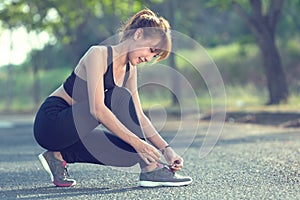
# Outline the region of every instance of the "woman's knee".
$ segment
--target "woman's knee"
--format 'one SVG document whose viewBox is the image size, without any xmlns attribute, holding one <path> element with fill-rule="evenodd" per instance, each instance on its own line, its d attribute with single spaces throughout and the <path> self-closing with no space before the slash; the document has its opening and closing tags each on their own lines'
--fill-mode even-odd
<svg viewBox="0 0 300 200">
<path fill-rule="evenodd" d="M 131 98 L 132 94 L 131 93 L 127 88 L 121 87 L 115 87 L 113 90 L 113 92 L 112 97 L 115 98 L 120 98 L 122 99 Z"/>
<path fill-rule="evenodd" d="M 125 106 L 123 105 L 130 106 L 128 105 L 132 104 L 132 97 L 131 93 L 127 88 L 119 87 L 115 87 L 115 88 L 106 92 L 105 100 L 105 104 L 111 109 L 115 109 L 120 107 L 118 106 Z"/>
</svg>

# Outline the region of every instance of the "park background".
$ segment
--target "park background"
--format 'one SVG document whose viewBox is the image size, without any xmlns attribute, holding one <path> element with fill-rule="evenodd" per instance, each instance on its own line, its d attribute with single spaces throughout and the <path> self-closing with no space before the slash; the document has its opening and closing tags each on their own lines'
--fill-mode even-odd
<svg viewBox="0 0 300 200">
<path fill-rule="evenodd" d="M 1 65 L 0 70 L 0 112 L 5 115 L 18 113 L 33 114 L 45 97 L 58 87 L 66 78 L 75 66 L 79 59 L 90 46 L 98 44 L 118 32 L 118 28 L 132 15 L 143 8 L 149 8 L 160 15 L 168 19 L 173 29 L 187 35 L 202 45 L 216 64 L 224 82 L 226 93 L 226 104 L 228 112 L 297 112 L 300 105 L 300 83 L 299 79 L 300 71 L 300 4 L 299 0 L 247 0 L 226 1 L 206 0 L 189 0 L 185 1 L 173 0 L 74 0 L 61 1 L 55 0 L 4 0 L 0 2 Z M 169 65 L 177 70 L 189 80 L 198 97 L 198 102 L 202 111 L 209 113 L 211 106 L 211 97 L 201 76 L 195 74 L 194 69 L 176 55 L 172 55 L 164 64 Z M 168 89 L 160 87 L 146 87 L 141 89 L 141 100 L 145 110 L 149 109 L 153 104 L 159 102 L 167 110 L 175 110 L 178 106 L 173 94 Z M 191 47 L 181 50 L 191 57 L 197 59 L 197 52 Z M 153 74 L 154 78 L 161 78 L 159 74 Z M 21 54 L 26 55 L 25 59 L 19 59 Z M 224 103 L 224 98 L 219 101 Z"/>
<path fill-rule="evenodd" d="M 272 199 L 300 199 L 300 147 L 299 77 L 300 73 L 300 0 L 141 0 L 0 0 L 0 179 L 0 199 L 130 199 Z M 174 68 L 188 80 L 196 93 L 202 120 L 196 115 L 188 115 L 182 118 L 158 112 L 151 120 L 157 128 L 161 128 L 161 134 L 185 160 L 185 166 L 181 173 L 193 177 L 194 181 L 192 185 L 175 189 L 167 187 L 152 189 L 137 187 L 138 174 L 121 171 L 107 167 L 79 163 L 70 166 L 70 175 L 78 180 L 78 186 L 71 188 L 55 188 L 38 161 L 37 155 L 44 150 L 36 143 L 32 132 L 34 115 L 41 102 L 58 86 L 66 79 L 84 52 L 92 45 L 98 44 L 116 33 L 120 24 L 128 19 L 131 15 L 145 7 L 149 8 L 168 19 L 173 29 L 190 37 L 201 44 L 215 63 L 223 79 L 226 91 L 226 97 L 212 99 L 205 82 L 193 66 L 177 55 L 172 55 L 163 64 Z M 154 114 L 154 108 L 169 113 L 178 114 L 178 106 L 170 88 L 165 88 L 155 85 L 140 88 L 141 100 L 145 110 Z M 226 123 L 213 121 L 210 115 L 213 103 L 221 105 L 226 101 Z M 151 74 L 154 80 L 163 80 L 171 78 L 160 73 L 152 73 L 156 66 L 148 65 L 138 67 L 141 78 L 144 74 Z M 200 67 L 205 65 L 195 49 L 188 46 L 178 52 L 196 62 Z M 175 86 L 178 81 L 170 79 Z"/>
</svg>

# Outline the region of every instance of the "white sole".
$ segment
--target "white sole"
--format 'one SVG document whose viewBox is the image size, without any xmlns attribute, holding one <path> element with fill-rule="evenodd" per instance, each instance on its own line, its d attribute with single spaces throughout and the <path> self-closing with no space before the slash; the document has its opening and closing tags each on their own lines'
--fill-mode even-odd
<svg viewBox="0 0 300 200">
<path fill-rule="evenodd" d="M 144 187 L 161 187 L 159 186 L 174 187 L 185 186 L 190 184 L 192 183 L 192 179 L 191 181 L 179 182 L 161 182 L 145 181 L 139 181 L 139 186 Z"/>
<path fill-rule="evenodd" d="M 70 187 L 76 185 L 76 181 L 74 179 L 74 183 L 73 181 L 72 185 L 64 186 L 55 184 L 54 179 L 54 177 L 51 171 L 48 163 L 45 158 L 44 159 L 43 153 L 38 156 L 38 157 L 43 167 L 49 175 L 51 179 L 52 183 L 53 183 L 57 186 L 62 187 Z"/>
<path fill-rule="evenodd" d="M 38 156 L 38 157 L 43 167 L 50 176 L 52 183 L 54 180 L 53 174 L 52 174 L 49 166 L 47 161 L 46 160 L 43 155 L 43 153 Z"/>
</svg>

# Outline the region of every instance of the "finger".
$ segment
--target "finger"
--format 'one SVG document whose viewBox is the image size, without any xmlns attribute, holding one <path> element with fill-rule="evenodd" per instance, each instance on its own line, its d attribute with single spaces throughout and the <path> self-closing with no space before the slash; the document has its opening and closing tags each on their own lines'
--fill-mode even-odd
<svg viewBox="0 0 300 200">
<path fill-rule="evenodd" d="M 181 162 L 179 161 L 181 160 L 175 160 L 171 166 L 172 169 L 177 171 L 181 169 L 183 167 L 183 163 Z"/>
<path fill-rule="evenodd" d="M 147 157 L 143 154 L 139 154 L 142 159 L 145 163 L 146 165 L 150 165 L 152 163 L 149 162 Z"/>
<path fill-rule="evenodd" d="M 148 156 L 152 156 L 150 157 L 154 159 L 154 161 L 159 161 L 160 159 L 160 155 L 159 153 L 158 155 L 156 151 L 152 151 L 148 153 L 150 155 Z"/>
<path fill-rule="evenodd" d="M 178 163 L 174 162 L 172 165 L 172 167 L 177 168 L 182 168 L 183 167 L 182 163 Z"/>
<path fill-rule="evenodd" d="M 173 163 L 174 165 L 183 166 L 183 160 L 181 159 L 177 159 L 173 161 Z"/>
<path fill-rule="evenodd" d="M 155 149 L 154 153 L 158 161 L 161 157 L 161 154 L 156 150 Z"/>
<path fill-rule="evenodd" d="M 147 159 L 149 163 L 150 164 L 156 162 L 156 160 L 155 159 L 151 157 L 151 154 L 148 158 L 147 156 Z"/>
<path fill-rule="evenodd" d="M 144 161 L 146 165 L 150 165 L 151 163 L 147 160 L 149 159 L 144 159 Z"/>
<path fill-rule="evenodd" d="M 161 158 L 160 154 L 155 151 L 154 153 L 153 151 L 151 155 L 152 157 L 155 161 L 159 161 Z"/>
<path fill-rule="evenodd" d="M 180 168 L 176 168 L 172 167 L 171 168 L 170 167 L 171 171 L 176 172 L 180 170 Z"/>
<path fill-rule="evenodd" d="M 180 169 L 183 167 L 179 166 L 174 167 L 176 166 L 171 166 L 171 170 L 173 171 L 177 171 L 182 170 Z"/>
<path fill-rule="evenodd" d="M 176 167 L 182 168 L 183 167 L 183 163 L 175 162 L 174 162 L 173 166 Z"/>
</svg>

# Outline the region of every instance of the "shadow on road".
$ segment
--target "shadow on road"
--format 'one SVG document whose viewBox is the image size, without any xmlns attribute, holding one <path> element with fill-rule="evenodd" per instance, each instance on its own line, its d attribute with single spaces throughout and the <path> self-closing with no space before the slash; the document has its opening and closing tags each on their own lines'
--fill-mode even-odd
<svg viewBox="0 0 300 200">
<path fill-rule="evenodd" d="M 4 191 L 4 195 L 2 199 L 10 199 L 14 198 L 23 199 L 28 199 L 32 200 L 37 199 L 62 198 L 69 198 L 78 196 L 87 195 L 92 196 L 93 194 L 98 196 L 101 195 L 113 194 L 131 192 L 131 191 L 140 190 L 147 190 L 147 188 L 138 187 L 116 188 L 107 188 L 109 187 L 98 188 L 92 187 L 94 188 L 84 187 L 80 186 L 80 188 L 75 187 L 67 188 L 61 188 L 53 186 L 48 186 L 50 187 L 40 187 L 28 188 L 12 190 Z"/>
<path fill-rule="evenodd" d="M 284 132 L 280 133 L 271 134 L 263 135 L 254 135 L 242 137 L 231 139 L 219 139 L 218 143 L 215 145 L 225 145 L 242 144 L 246 143 L 248 144 L 252 143 L 273 142 L 275 141 L 280 142 L 288 142 L 292 140 L 292 138 L 297 139 L 295 138 L 299 138 L 299 133 L 295 132 L 289 133 Z"/>
</svg>

